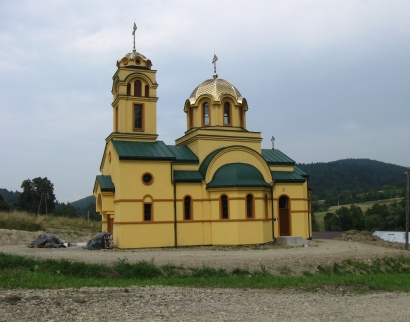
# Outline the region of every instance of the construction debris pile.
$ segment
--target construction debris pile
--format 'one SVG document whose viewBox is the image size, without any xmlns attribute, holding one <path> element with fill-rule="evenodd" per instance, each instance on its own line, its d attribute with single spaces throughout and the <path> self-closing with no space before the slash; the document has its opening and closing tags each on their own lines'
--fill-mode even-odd
<svg viewBox="0 0 410 322">
<path fill-rule="evenodd" d="M 107 232 L 102 232 L 94 238 L 88 242 L 84 248 L 90 250 L 91 250 L 112 249 L 114 246 L 112 236 L 112 234 Z"/>
<path fill-rule="evenodd" d="M 45 234 L 40 234 L 39 237 L 38 237 L 29 244 L 28 247 L 33 248 L 66 248 L 63 241 L 53 236 L 49 236 Z"/>
</svg>

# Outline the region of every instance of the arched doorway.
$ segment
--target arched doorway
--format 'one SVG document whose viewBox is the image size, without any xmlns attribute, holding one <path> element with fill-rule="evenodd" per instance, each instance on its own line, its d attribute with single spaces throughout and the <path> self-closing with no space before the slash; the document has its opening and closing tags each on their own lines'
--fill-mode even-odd
<svg viewBox="0 0 410 322">
<path fill-rule="evenodd" d="M 286 196 L 281 196 L 279 199 L 279 220 L 280 236 L 290 236 L 290 221 L 289 202 L 289 198 Z"/>
</svg>

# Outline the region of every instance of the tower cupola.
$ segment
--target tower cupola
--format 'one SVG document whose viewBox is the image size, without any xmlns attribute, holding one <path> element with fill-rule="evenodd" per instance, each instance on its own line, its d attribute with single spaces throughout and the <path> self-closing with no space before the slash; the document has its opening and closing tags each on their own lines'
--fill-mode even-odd
<svg viewBox="0 0 410 322">
<path fill-rule="evenodd" d="M 216 71 L 216 60 L 218 59 L 215 54 L 212 62 L 214 65 L 214 71 L 213 78 L 205 80 L 193 90 L 190 96 L 185 103 L 184 110 L 187 114 L 187 126 L 188 130 L 195 128 L 210 127 L 223 127 L 226 129 L 244 130 L 246 127 L 245 112 L 249 109 L 246 100 L 241 94 L 238 89 L 226 80 L 218 78 Z"/>
</svg>

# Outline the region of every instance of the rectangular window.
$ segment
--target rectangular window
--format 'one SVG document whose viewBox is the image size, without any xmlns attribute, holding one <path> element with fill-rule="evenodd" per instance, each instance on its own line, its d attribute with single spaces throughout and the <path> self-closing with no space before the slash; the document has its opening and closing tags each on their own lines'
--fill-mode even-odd
<svg viewBox="0 0 410 322">
<path fill-rule="evenodd" d="M 142 130 L 143 128 L 143 106 L 140 104 L 134 104 L 134 129 L 137 130 Z"/>
<path fill-rule="evenodd" d="M 152 204 L 148 203 L 147 203 L 145 204 L 144 205 L 144 221 L 151 221 L 152 219 Z"/>
</svg>

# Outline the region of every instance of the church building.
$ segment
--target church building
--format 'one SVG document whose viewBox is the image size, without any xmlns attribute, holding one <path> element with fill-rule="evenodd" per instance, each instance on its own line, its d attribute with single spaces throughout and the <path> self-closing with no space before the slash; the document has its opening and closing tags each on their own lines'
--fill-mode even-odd
<svg viewBox="0 0 410 322">
<path fill-rule="evenodd" d="M 229 82 L 218 77 L 215 67 L 213 76 L 195 87 L 185 102 L 181 102 L 186 120 L 186 130 L 183 135 L 175 140 L 175 145 L 168 145 L 157 139 L 157 83 L 151 60 L 135 50 L 135 28 L 134 24 L 134 49 L 117 62 L 112 87 L 112 133 L 105 139 L 106 143 L 100 167 L 101 174 L 96 177 L 94 188 L 97 211 L 102 215 L 102 230 L 112 232 L 115 245 L 120 248 L 170 247 L 196 245 L 229 245 L 260 244 L 275 241 L 278 236 L 298 236 L 310 239 L 312 235 L 308 175 L 296 166 L 292 159 L 277 149 L 265 149 L 261 148 L 262 134 L 247 129 L 246 116 L 253 111 L 239 90 Z M 214 67 L 217 59 L 214 55 Z"/>
</svg>

